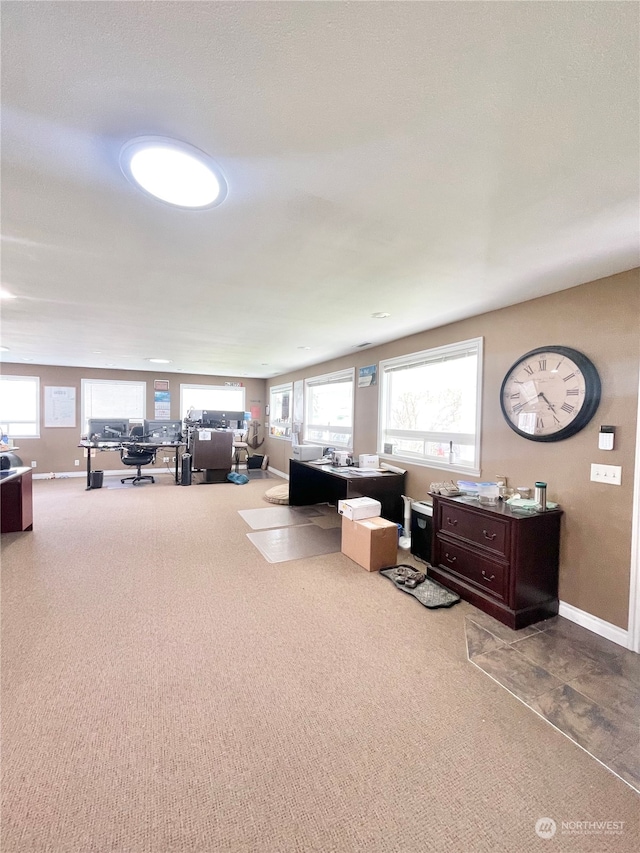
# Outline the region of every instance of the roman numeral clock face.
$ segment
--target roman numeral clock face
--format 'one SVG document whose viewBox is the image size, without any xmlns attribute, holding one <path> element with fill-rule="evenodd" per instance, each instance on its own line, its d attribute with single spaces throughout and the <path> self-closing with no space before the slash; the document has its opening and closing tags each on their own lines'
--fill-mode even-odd
<svg viewBox="0 0 640 853">
<path fill-rule="evenodd" d="M 601 384 L 596 368 L 586 356 L 571 348 L 559 346 L 549 346 L 533 350 L 520 358 L 507 372 L 501 387 L 501 406 L 504 417 L 511 428 L 521 436 L 530 440 L 548 442 L 561 440 L 570 437 L 586 426 L 596 412 L 600 400 Z"/>
</svg>

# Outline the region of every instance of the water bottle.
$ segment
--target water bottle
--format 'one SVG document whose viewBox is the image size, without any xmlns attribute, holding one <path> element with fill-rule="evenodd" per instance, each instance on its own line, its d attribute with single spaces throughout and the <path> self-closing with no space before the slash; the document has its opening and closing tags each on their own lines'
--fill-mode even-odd
<svg viewBox="0 0 640 853">
<path fill-rule="evenodd" d="M 534 498 L 538 511 L 546 511 L 547 507 L 547 501 L 546 494 L 547 484 L 544 482 L 535 482 L 535 489 Z"/>
</svg>

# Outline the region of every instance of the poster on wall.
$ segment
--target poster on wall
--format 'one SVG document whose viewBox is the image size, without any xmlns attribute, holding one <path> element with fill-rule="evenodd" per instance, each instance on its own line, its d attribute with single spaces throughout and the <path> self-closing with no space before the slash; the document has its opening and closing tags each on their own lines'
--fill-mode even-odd
<svg viewBox="0 0 640 853">
<path fill-rule="evenodd" d="M 154 419 L 170 419 L 170 391 L 164 391 L 154 390 Z"/>
<path fill-rule="evenodd" d="M 154 391 L 169 391 L 169 380 L 160 380 L 156 379 L 154 382 Z"/>
<path fill-rule="evenodd" d="M 377 365 L 372 365 L 359 368 L 358 387 L 364 387 L 376 385 Z"/>
<path fill-rule="evenodd" d="M 76 387 L 44 386 L 44 426 L 48 428 L 67 427 L 76 428 Z"/>
</svg>

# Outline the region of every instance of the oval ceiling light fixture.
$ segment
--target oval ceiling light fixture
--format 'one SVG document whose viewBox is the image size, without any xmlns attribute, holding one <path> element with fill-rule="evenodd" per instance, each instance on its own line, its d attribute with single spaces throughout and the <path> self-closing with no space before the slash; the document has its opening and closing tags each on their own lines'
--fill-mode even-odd
<svg viewBox="0 0 640 853">
<path fill-rule="evenodd" d="M 159 358 L 148 358 L 147 360 L 152 363 L 163 364 L 168 364 L 172 363 L 171 360 L 167 359 Z"/>
<path fill-rule="evenodd" d="M 388 318 L 391 314 L 387 312 L 376 312 L 371 315 L 372 318 L 381 319 Z"/>
<path fill-rule="evenodd" d="M 17 298 L 15 295 L 3 288 L 1 288 L 0 291 L 0 299 L 13 299 Z"/>
<path fill-rule="evenodd" d="M 227 184 L 219 168 L 208 155 L 193 146 L 170 138 L 147 136 L 133 139 L 124 145 L 120 152 L 120 166 L 125 177 L 145 193 L 156 199 L 171 205 L 186 209 L 206 209 L 219 205 L 227 195 Z"/>
<path fill-rule="evenodd" d="M 9 350 L 9 348 L 5 346 L 0 346 L 0 351 L 4 352 L 8 352 Z"/>
</svg>

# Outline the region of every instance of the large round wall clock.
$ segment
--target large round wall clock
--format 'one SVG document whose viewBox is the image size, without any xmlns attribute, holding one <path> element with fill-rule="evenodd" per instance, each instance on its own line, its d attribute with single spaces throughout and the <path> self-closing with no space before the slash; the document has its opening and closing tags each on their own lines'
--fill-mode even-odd
<svg viewBox="0 0 640 853">
<path fill-rule="evenodd" d="M 587 425 L 595 413 L 600 402 L 601 386 L 599 375 L 594 365 L 586 356 L 574 349 L 562 346 L 548 346 L 535 349 L 525 354 L 512 365 L 503 380 L 500 393 L 500 401 L 503 414 L 508 424 L 518 435 L 533 441 L 548 442 L 563 440 L 577 433 Z"/>
</svg>

